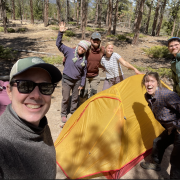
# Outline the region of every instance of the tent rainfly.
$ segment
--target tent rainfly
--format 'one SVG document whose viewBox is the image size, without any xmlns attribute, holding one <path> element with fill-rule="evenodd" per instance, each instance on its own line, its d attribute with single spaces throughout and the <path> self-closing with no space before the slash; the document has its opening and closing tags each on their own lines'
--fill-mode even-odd
<svg viewBox="0 0 180 180">
<path fill-rule="evenodd" d="M 57 164 L 58 164 L 68 178 L 75 179 L 83 178 L 88 176 L 92 176 L 99 173 L 103 173 L 108 179 L 116 179 L 122 176 L 146 156 L 151 152 L 153 141 L 164 129 L 155 118 L 144 97 L 146 91 L 144 87 L 141 86 L 143 75 L 135 75 L 128 78 L 106 90 L 100 92 L 89 99 L 79 107 L 67 122 L 55 142 Z M 169 88 L 163 82 L 162 83 L 164 87 Z"/>
</svg>

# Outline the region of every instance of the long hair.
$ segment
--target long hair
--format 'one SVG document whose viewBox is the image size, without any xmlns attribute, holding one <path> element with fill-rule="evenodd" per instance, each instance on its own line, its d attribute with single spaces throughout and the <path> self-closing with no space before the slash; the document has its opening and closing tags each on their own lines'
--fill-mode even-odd
<svg viewBox="0 0 180 180">
<path fill-rule="evenodd" d="M 145 81 L 148 76 L 154 77 L 157 81 L 159 89 L 160 88 L 162 88 L 162 86 L 159 75 L 157 72 L 147 72 L 144 76 L 141 83 L 142 88 L 145 84 Z"/>
</svg>

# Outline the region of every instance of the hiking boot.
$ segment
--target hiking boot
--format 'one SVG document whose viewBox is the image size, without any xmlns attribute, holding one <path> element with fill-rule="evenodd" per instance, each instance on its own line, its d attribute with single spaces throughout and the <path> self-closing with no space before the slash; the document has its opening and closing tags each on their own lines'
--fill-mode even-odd
<svg viewBox="0 0 180 180">
<path fill-rule="evenodd" d="M 64 123 L 68 122 L 67 121 L 67 118 L 65 117 L 61 117 L 61 121 Z"/>
<path fill-rule="evenodd" d="M 156 163 L 146 162 L 142 162 L 141 161 L 140 166 L 145 169 L 150 169 L 156 171 L 160 171 L 161 169 L 160 165 Z"/>
</svg>

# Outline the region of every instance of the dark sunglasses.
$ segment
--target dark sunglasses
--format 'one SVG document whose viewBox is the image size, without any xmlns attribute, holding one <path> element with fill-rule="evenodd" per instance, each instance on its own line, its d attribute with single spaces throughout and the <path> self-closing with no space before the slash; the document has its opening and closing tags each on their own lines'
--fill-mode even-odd
<svg viewBox="0 0 180 180">
<path fill-rule="evenodd" d="M 51 95 L 54 91 L 54 90 L 57 85 L 58 84 L 48 83 L 36 83 L 32 81 L 28 80 L 15 80 L 11 81 L 10 85 L 13 86 L 15 82 L 16 84 L 17 82 L 17 88 L 19 92 L 24 94 L 28 94 L 32 92 L 37 85 L 39 87 L 39 91 L 44 95 Z"/>
</svg>

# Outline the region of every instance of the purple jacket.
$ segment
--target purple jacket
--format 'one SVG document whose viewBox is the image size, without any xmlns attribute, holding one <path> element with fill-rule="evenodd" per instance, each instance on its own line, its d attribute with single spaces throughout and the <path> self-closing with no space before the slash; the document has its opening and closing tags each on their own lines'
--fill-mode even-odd
<svg viewBox="0 0 180 180">
<path fill-rule="evenodd" d="M 78 60 L 74 63 L 72 59 L 74 58 L 75 49 L 65 46 L 62 42 L 62 40 L 63 32 L 59 32 L 58 35 L 56 42 L 56 46 L 58 47 L 59 51 L 63 53 L 66 59 L 64 66 L 63 74 L 65 74 L 71 78 L 75 80 L 80 80 L 81 78 L 81 86 L 82 88 L 85 84 L 87 69 L 87 60 L 85 60 L 85 66 L 82 66 L 81 63 L 83 62 L 83 58 L 82 57 L 78 57 Z"/>
</svg>

